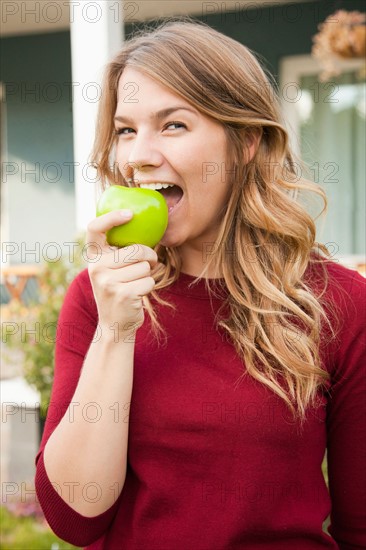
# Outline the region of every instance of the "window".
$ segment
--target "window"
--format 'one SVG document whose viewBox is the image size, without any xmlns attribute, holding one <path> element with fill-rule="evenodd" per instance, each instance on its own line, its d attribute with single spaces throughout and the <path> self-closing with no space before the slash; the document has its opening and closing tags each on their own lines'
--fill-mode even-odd
<svg viewBox="0 0 366 550">
<path fill-rule="evenodd" d="M 318 80 L 319 64 L 309 56 L 297 56 L 284 59 L 281 66 L 281 79 L 280 86 L 283 104 L 283 111 L 295 152 L 304 160 L 308 167 L 310 177 L 325 189 L 328 200 L 328 212 L 326 218 L 317 221 L 317 240 L 326 244 L 335 258 L 352 267 L 365 263 L 366 237 L 365 213 L 366 209 L 365 189 L 366 111 L 366 90 L 365 73 L 362 69 L 362 61 L 355 60 L 344 62 L 341 75 L 323 83 Z"/>
</svg>

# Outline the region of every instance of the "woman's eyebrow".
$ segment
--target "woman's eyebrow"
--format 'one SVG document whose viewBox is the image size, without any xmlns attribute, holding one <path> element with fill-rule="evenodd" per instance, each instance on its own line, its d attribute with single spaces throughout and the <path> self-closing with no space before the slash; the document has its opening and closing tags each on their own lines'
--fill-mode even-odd
<svg viewBox="0 0 366 550">
<path fill-rule="evenodd" d="M 150 118 L 154 120 L 158 120 L 159 121 L 165 118 L 174 112 L 178 111 L 179 110 L 185 110 L 190 112 L 196 115 L 197 117 L 197 112 L 194 110 L 190 108 L 182 106 L 174 106 L 172 107 L 163 109 L 157 112 L 152 114 Z M 133 120 L 128 117 L 126 117 L 118 115 L 113 118 L 115 119 L 113 120 L 126 123 L 131 123 L 132 121 Z"/>
</svg>

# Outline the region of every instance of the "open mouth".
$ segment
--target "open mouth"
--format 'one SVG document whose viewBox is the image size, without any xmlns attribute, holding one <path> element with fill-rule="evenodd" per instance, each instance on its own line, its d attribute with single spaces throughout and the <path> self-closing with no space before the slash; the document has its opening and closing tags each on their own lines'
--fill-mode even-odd
<svg viewBox="0 0 366 550">
<path fill-rule="evenodd" d="M 164 189 L 157 189 L 158 192 L 162 194 L 167 204 L 169 213 L 179 202 L 180 202 L 183 196 L 183 190 L 179 187 L 175 185 L 173 187 L 169 187 Z"/>
</svg>

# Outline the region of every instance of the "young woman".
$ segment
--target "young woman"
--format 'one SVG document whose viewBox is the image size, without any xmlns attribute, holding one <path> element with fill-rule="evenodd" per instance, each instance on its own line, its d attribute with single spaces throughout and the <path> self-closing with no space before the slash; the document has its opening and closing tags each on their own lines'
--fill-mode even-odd
<svg viewBox="0 0 366 550">
<path fill-rule="evenodd" d="M 315 242 L 315 224 L 299 200 L 306 193 L 315 193 L 326 201 L 322 188 L 297 176 L 274 89 L 253 54 L 244 46 L 201 23 L 184 20 L 165 23 L 126 42 L 106 71 L 93 156 L 104 185 L 151 186 L 170 184 L 162 191 L 169 207 L 169 223 L 165 234 L 154 250 L 141 244 L 114 250 L 106 244 L 105 232 L 132 219 L 121 210 L 96 218 L 88 225 L 89 265 L 71 284 L 59 318 L 54 386 L 44 435 L 37 458 L 36 489 L 44 513 L 53 530 L 64 540 L 91 549 L 207 550 L 274 549 L 282 550 L 351 549 L 366 548 L 365 485 L 366 426 L 364 314 L 365 310 L 365 280 L 356 272 L 332 262 L 325 246 Z M 322 461 L 327 450 L 329 491 L 322 475 Z M 330 513 L 329 534 L 322 526 Z"/>
</svg>

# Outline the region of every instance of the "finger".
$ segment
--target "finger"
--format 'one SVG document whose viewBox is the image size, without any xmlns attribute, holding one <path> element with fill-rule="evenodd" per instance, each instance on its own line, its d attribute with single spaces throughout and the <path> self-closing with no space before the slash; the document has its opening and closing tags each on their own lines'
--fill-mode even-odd
<svg viewBox="0 0 366 550">
<path fill-rule="evenodd" d="M 147 262 L 152 270 L 158 262 L 158 257 L 156 252 L 148 246 L 139 244 L 135 244 L 120 248 L 116 248 L 109 246 L 104 247 L 103 251 L 100 246 L 89 242 L 88 247 L 87 260 L 90 265 L 90 268 L 94 271 L 104 271 L 105 269 L 115 271 L 117 274 L 116 280 L 121 281 L 120 273 L 119 275 L 118 272 L 131 265 L 143 262 Z"/>
<path fill-rule="evenodd" d="M 133 264 L 147 261 L 152 269 L 157 264 L 158 260 L 157 253 L 151 248 L 145 245 L 135 243 L 125 247 L 117 248 L 110 250 L 111 254 L 105 258 L 108 263 L 108 267 L 118 269 Z"/>
<path fill-rule="evenodd" d="M 113 280 L 117 283 L 126 283 L 138 280 L 150 276 L 151 272 L 151 267 L 149 261 L 142 261 L 137 263 L 125 267 L 125 268 L 114 271 L 113 276 Z"/>
<path fill-rule="evenodd" d="M 148 294 L 154 289 L 156 282 L 151 276 L 142 278 L 137 281 L 132 281 L 125 284 L 124 292 L 130 295 L 134 295 L 139 298 Z"/>
<path fill-rule="evenodd" d="M 107 246 L 106 237 L 106 232 L 112 228 L 127 223 L 132 219 L 133 215 L 132 211 L 128 210 L 118 210 L 109 212 L 93 219 L 88 225 L 86 239 L 86 244 L 94 244 L 97 246 L 104 248 Z"/>
</svg>

